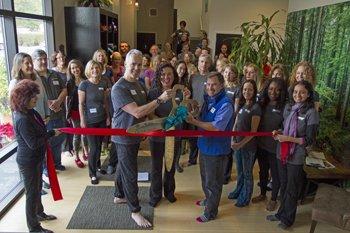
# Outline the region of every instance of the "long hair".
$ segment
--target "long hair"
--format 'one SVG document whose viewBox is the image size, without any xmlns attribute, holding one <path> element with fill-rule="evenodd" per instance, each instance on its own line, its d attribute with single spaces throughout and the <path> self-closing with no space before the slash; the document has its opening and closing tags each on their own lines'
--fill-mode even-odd
<svg viewBox="0 0 350 233">
<path fill-rule="evenodd" d="M 67 58 L 65 54 L 61 51 L 54 51 L 50 58 L 51 64 L 52 62 L 53 67 L 56 67 L 57 65 L 57 56 L 58 54 L 62 54 L 62 55 L 64 58 L 65 59 L 64 66 L 65 68 L 67 65 Z"/>
<path fill-rule="evenodd" d="M 37 84 L 33 81 L 28 79 L 25 79 L 16 84 L 16 85 L 12 91 L 11 90 L 10 98 L 10 102 L 11 110 L 21 112 L 25 112 L 29 109 L 27 107 L 30 100 L 34 97 L 40 93 L 39 85 Z"/>
<path fill-rule="evenodd" d="M 280 91 L 279 98 L 278 96 L 276 107 L 277 108 L 281 110 L 284 106 L 286 101 L 287 94 L 287 90 L 286 85 L 284 80 L 280 79 L 269 79 L 268 81 L 267 79 L 266 85 L 264 88 L 262 93 L 261 96 L 260 105 L 261 103 L 262 108 L 264 108 L 269 104 L 270 100 L 268 93 L 269 87 L 271 84 L 272 83 L 276 83 Z"/>
<path fill-rule="evenodd" d="M 179 66 L 179 65 L 184 64 L 185 66 L 185 72 L 183 76 L 184 77 L 179 78 L 181 77 L 178 77 L 179 80 L 181 79 L 181 82 L 179 81 L 179 84 L 184 85 L 187 87 L 191 86 L 190 85 L 189 81 L 189 77 L 188 68 L 186 64 L 183 60 L 182 60 L 178 61 L 178 62 L 176 66 L 176 72 L 178 76 L 177 70 Z"/>
<path fill-rule="evenodd" d="M 98 53 L 102 53 L 104 57 L 104 61 L 102 64 L 101 62 L 102 68 L 106 66 L 108 62 L 108 58 L 105 50 L 101 48 L 99 49 L 97 49 L 94 53 L 92 59 L 93 60 L 97 62 L 98 62 Z"/>
<path fill-rule="evenodd" d="M 297 81 L 296 80 L 296 75 L 297 69 L 301 66 L 303 66 L 305 69 L 305 73 L 306 75 L 305 80 L 311 83 L 314 88 L 316 85 L 316 76 L 314 67 L 309 62 L 305 61 L 301 61 L 296 65 L 294 67 L 291 74 L 290 79 L 290 85 L 294 85 Z"/>
<path fill-rule="evenodd" d="M 239 104 L 239 108 L 241 108 L 245 105 L 246 101 L 243 95 L 243 89 L 245 84 L 248 83 L 252 84 L 254 91 L 254 93 L 252 99 L 252 103 L 249 107 L 249 108 L 253 106 L 256 102 L 257 88 L 256 82 L 253 80 L 245 80 L 242 84 L 240 89 Z"/>
<path fill-rule="evenodd" d="M 67 71 L 66 76 L 67 74 L 67 80 L 73 80 L 75 83 L 75 79 L 76 77 L 72 74 L 71 69 L 71 67 L 73 64 L 77 66 L 79 67 L 77 68 L 79 68 L 81 72 L 81 77 L 83 81 L 84 79 L 85 81 L 86 77 L 84 73 L 84 67 L 81 61 L 80 61 L 76 59 L 72 59 L 68 64 Z"/>
<path fill-rule="evenodd" d="M 172 71 L 174 76 L 174 80 L 172 84 L 172 88 L 175 84 L 178 84 L 178 76 L 176 71 L 174 67 L 169 63 L 161 63 L 157 68 L 155 75 L 156 80 L 155 81 L 155 87 L 160 91 L 162 91 L 162 87 L 161 78 L 163 71 L 166 68 L 170 68 Z"/>
<path fill-rule="evenodd" d="M 21 70 L 21 66 L 24 61 L 25 58 L 28 58 L 31 62 L 32 64 L 32 59 L 30 55 L 26 53 L 20 52 L 15 55 L 13 61 L 13 66 L 11 72 L 12 77 L 13 79 L 22 80 L 24 77 L 23 71 Z M 35 80 L 35 73 L 33 72 L 32 76 L 31 74 L 31 79 L 34 80 Z"/>
<path fill-rule="evenodd" d="M 303 85 L 308 92 L 308 96 L 305 102 L 305 104 L 302 111 L 304 113 L 311 108 L 315 107 L 314 106 L 314 92 L 313 87 L 311 83 L 305 80 L 304 80 L 297 82 L 292 85 L 289 94 L 289 101 L 291 106 L 293 106 L 295 103 L 293 96 L 293 94 L 294 90 L 297 85 Z"/>
<path fill-rule="evenodd" d="M 269 77 L 272 78 L 273 73 L 276 69 L 280 69 L 282 73 L 282 78 L 285 82 L 285 83 L 288 87 L 288 75 L 287 77 L 285 67 L 284 65 L 280 63 L 277 63 L 273 65 L 271 69 Z"/>
</svg>

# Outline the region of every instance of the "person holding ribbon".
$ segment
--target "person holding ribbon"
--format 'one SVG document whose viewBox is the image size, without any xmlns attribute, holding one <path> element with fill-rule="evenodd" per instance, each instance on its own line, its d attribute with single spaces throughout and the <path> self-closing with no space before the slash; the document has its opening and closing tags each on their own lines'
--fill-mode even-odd
<svg viewBox="0 0 350 233">
<path fill-rule="evenodd" d="M 38 112 L 34 108 L 38 100 L 37 96 L 40 92 L 40 86 L 33 81 L 28 79 L 24 79 L 18 83 L 11 92 L 10 99 L 11 108 L 14 115 L 14 128 L 16 135 L 18 145 L 17 150 L 17 155 L 16 159 L 19 169 L 19 171 L 23 179 L 26 197 L 26 219 L 28 228 L 30 232 L 36 232 L 51 233 L 52 231 L 41 227 L 40 221 L 51 220 L 58 219 L 54 216 L 45 214 L 41 200 L 42 178 L 42 168 L 49 138 L 61 134 L 57 129 L 47 131 L 44 121 Z"/>
<path fill-rule="evenodd" d="M 85 75 L 88 79 L 83 81 L 79 84 L 78 91 L 80 121 L 80 128 L 104 128 L 110 125 L 108 98 L 108 88 L 106 82 L 102 81 L 102 65 L 94 60 L 90 60 L 85 67 Z M 95 185 L 99 183 L 97 176 L 97 171 L 104 175 L 106 172 L 101 169 L 101 163 L 100 159 L 103 136 L 88 135 L 87 138 L 90 151 L 88 159 L 89 173 L 91 180 L 91 184 Z"/>
<path fill-rule="evenodd" d="M 203 191 L 205 195 L 205 199 L 196 202 L 196 205 L 205 207 L 203 214 L 196 218 L 197 223 L 207 222 L 216 218 L 224 181 L 224 173 L 226 157 L 231 151 L 230 145 L 231 137 L 198 137 L 198 146 L 200 154 L 200 171 Z M 232 116 L 234 112 L 232 100 L 228 97 L 227 97 L 224 85 L 225 81 L 222 75 L 218 72 L 212 72 L 207 75 L 205 87 L 206 91 L 202 108 L 198 119 L 195 119 L 190 113 L 186 121 L 196 126 L 200 129 L 198 130 L 217 131 L 231 131 L 234 120 Z"/>
<path fill-rule="evenodd" d="M 316 139 L 317 130 L 319 123 L 319 115 L 314 104 L 314 93 L 312 84 L 302 79 L 291 86 L 290 99 L 290 104 L 286 105 L 284 112 L 283 132 L 277 131 L 273 131 L 274 138 L 280 142 L 277 147 L 278 169 L 281 186 L 280 190 L 281 200 L 281 204 L 276 214 L 267 216 L 267 220 L 272 221 L 280 221 L 278 228 L 286 229 L 293 225 L 296 216 L 298 196 L 300 190 L 303 183 L 303 168 L 305 157 L 307 154 L 306 147 L 312 145 Z"/>
<path fill-rule="evenodd" d="M 112 122 L 112 128 L 119 128 L 126 129 L 131 126 L 145 120 L 146 116 L 152 112 L 161 104 L 172 98 L 173 94 L 172 89 L 164 90 L 162 94 L 157 98 L 147 103 L 147 97 L 146 88 L 137 81 L 140 74 L 142 66 L 142 53 L 135 49 L 131 49 L 126 57 L 125 64 L 125 73 L 112 88 L 111 94 L 114 111 Z M 140 214 L 141 208 L 139 204 L 137 178 L 137 157 L 140 144 L 142 137 L 112 136 L 112 141 L 116 144 L 118 159 L 116 179 L 115 183 L 116 187 L 114 202 L 119 204 L 122 203 L 127 203 L 130 210 L 132 219 L 141 227 L 150 227 L 151 223 Z"/>
<path fill-rule="evenodd" d="M 269 170 L 271 171 L 272 183 L 272 190 L 271 199 L 265 208 L 269 211 L 274 211 L 277 207 L 277 197 L 280 185 L 277 166 L 276 152 L 277 142 L 271 137 L 258 137 L 258 147 L 256 156 L 258 161 L 259 167 L 260 194 L 252 199 L 252 203 L 257 203 L 266 200 L 266 195 L 269 176 Z M 283 120 L 283 112 L 285 104 L 287 89 L 284 80 L 277 78 L 266 80 L 268 81 L 261 95 L 261 99 L 260 103 L 262 110 L 262 116 L 258 131 L 265 132 L 271 132 L 282 128 Z"/>
<path fill-rule="evenodd" d="M 231 147 L 235 150 L 237 175 L 237 185 L 235 190 L 228 195 L 228 199 L 237 199 L 235 206 L 238 207 L 244 207 L 249 205 L 253 191 L 253 168 L 257 146 L 257 142 L 254 136 L 239 136 L 234 138 Z M 247 80 L 243 82 L 240 92 L 239 109 L 236 118 L 235 124 L 232 131 L 245 132 L 257 132 L 261 116 L 261 109 L 258 103 L 256 103 L 257 87 L 254 80 Z"/>
</svg>

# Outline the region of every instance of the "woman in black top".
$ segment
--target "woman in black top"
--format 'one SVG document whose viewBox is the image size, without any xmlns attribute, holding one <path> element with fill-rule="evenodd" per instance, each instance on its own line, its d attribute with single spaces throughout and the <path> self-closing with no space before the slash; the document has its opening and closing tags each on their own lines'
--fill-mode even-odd
<svg viewBox="0 0 350 233">
<path fill-rule="evenodd" d="M 258 143 L 257 156 L 259 166 L 260 194 L 252 199 L 253 204 L 261 201 L 265 201 L 266 197 L 267 187 L 269 175 L 269 168 L 271 172 L 272 182 L 272 190 L 271 199 L 268 203 L 266 209 L 269 211 L 274 211 L 277 206 L 277 197 L 279 190 L 280 184 L 278 175 L 276 153 L 277 142 L 271 137 L 258 137 L 257 139 Z M 267 132 L 271 132 L 274 130 L 278 130 L 282 128 L 283 120 L 283 112 L 287 93 L 284 80 L 277 78 L 267 80 L 266 85 L 261 94 L 260 103 L 262 110 L 262 116 L 258 131 Z"/>
<path fill-rule="evenodd" d="M 67 106 L 67 118 L 72 124 L 74 128 L 80 128 L 79 100 L 78 99 L 78 87 L 81 82 L 86 79 L 84 73 L 84 68 L 82 64 L 79 60 L 74 59 L 69 62 L 67 70 L 68 86 L 67 84 L 68 89 Z M 75 162 L 78 167 L 82 168 L 86 165 L 82 162 L 79 157 L 79 153 L 80 145 L 82 145 L 83 153 L 83 159 L 86 161 L 88 158 L 88 145 L 87 140 L 85 135 L 81 135 L 75 134 L 73 138 L 73 147 L 75 155 Z"/>
<path fill-rule="evenodd" d="M 10 98 L 11 108 L 14 114 L 14 119 L 15 131 L 18 145 L 17 152 L 17 156 L 16 160 L 23 180 L 26 196 L 26 215 L 27 225 L 30 232 L 42 232 L 51 233 L 52 231 L 42 228 L 39 221 L 56 219 L 56 217 L 52 215 L 48 215 L 44 213 L 44 209 L 41 200 L 42 178 L 42 168 L 45 155 L 47 142 L 50 137 L 60 135 L 59 131 L 55 130 L 47 131 L 45 124 L 39 113 L 32 109 L 36 106 L 37 96 L 40 92 L 39 87 L 36 83 L 27 79 L 18 83 L 11 92 Z"/>
</svg>

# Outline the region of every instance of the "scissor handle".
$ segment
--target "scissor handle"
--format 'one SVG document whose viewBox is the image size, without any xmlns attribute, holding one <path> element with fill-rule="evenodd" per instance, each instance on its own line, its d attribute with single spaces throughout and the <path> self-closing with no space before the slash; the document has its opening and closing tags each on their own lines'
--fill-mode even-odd
<svg viewBox="0 0 350 233">
<path fill-rule="evenodd" d="M 175 94 L 174 95 L 172 98 L 172 113 L 174 109 L 176 109 L 180 104 L 181 106 L 182 101 L 178 104 L 177 105 L 176 98 L 176 93 L 179 89 L 180 90 L 182 91 L 182 95 L 185 87 L 186 86 L 179 84 L 175 84 L 172 89 Z M 185 99 L 183 95 L 183 100 Z"/>
</svg>

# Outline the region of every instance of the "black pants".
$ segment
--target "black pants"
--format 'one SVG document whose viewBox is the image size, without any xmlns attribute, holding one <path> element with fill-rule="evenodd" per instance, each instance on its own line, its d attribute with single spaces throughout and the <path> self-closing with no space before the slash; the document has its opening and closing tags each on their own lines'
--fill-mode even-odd
<svg viewBox="0 0 350 233">
<path fill-rule="evenodd" d="M 269 169 L 271 170 L 272 184 L 272 191 L 271 200 L 276 201 L 280 187 L 280 182 L 278 173 L 277 162 L 276 154 L 272 153 L 260 148 L 258 148 L 257 152 L 257 156 L 259 167 L 259 173 L 260 185 L 261 195 L 266 195 L 268 182 L 269 180 Z"/>
<path fill-rule="evenodd" d="M 109 163 L 108 165 L 113 167 L 117 167 L 116 166 L 118 162 L 118 158 L 117 154 L 116 145 L 117 144 L 113 143 L 112 142 L 110 151 L 109 156 Z"/>
<path fill-rule="evenodd" d="M 221 198 L 223 184 L 224 178 L 224 171 L 225 155 L 219 156 L 207 156 L 200 154 L 200 172 L 202 184 L 202 188 L 205 194 L 206 200 L 204 215 L 207 219 L 213 219 L 217 216 L 219 203 Z"/>
<path fill-rule="evenodd" d="M 135 213 L 140 212 L 141 208 L 139 204 L 138 193 L 138 189 L 137 178 L 138 174 L 137 161 L 137 157 L 140 144 L 120 144 L 116 143 L 117 154 L 118 156 L 118 160 L 116 172 L 115 189 L 115 196 L 121 198 L 126 198 L 128 206 L 131 212 Z"/>
<path fill-rule="evenodd" d="M 233 161 L 233 156 L 234 152 L 232 149 L 231 151 L 226 157 L 225 155 L 224 170 L 224 180 L 227 184 L 229 180 L 230 180 L 232 171 Z"/>
<path fill-rule="evenodd" d="M 193 137 L 195 138 L 189 138 L 190 151 L 189 156 L 189 160 L 188 162 L 192 164 L 196 164 L 197 162 L 198 154 L 197 137 Z"/>
<path fill-rule="evenodd" d="M 101 167 L 101 163 L 100 159 L 101 153 L 101 148 L 102 144 L 103 136 L 88 135 L 87 138 L 90 151 L 88 159 L 89 172 L 89 176 L 92 177 L 96 177 L 97 169 Z M 105 126 L 105 121 L 102 121 L 102 122 L 90 124 L 87 125 L 88 128 L 104 128 Z"/>
<path fill-rule="evenodd" d="M 168 172 L 164 167 L 164 174 L 162 180 L 163 160 L 165 152 L 165 142 L 158 142 L 150 140 L 150 149 L 152 157 L 152 170 L 151 175 L 150 198 L 151 202 L 157 202 L 161 200 L 162 196 L 162 189 L 164 189 L 164 197 L 170 197 L 174 196 L 175 186 L 175 163 L 176 163 L 175 159 L 176 155 L 180 153 L 181 145 L 181 141 L 175 141 L 174 161 L 170 171 Z"/>
<path fill-rule="evenodd" d="M 44 210 L 41 200 L 42 178 L 42 161 L 41 163 L 26 165 L 18 165 L 20 173 L 23 179 L 26 197 L 26 202 L 25 206 L 26 212 L 26 218 L 27 224 L 29 231 L 36 230 L 40 228 L 40 224 L 37 218 L 37 214 L 42 214 Z"/>
<path fill-rule="evenodd" d="M 280 190 L 281 198 L 281 204 L 276 215 L 277 218 L 283 223 L 288 226 L 290 226 L 294 224 L 297 208 L 297 204 L 299 191 L 301 188 L 303 177 L 303 165 L 282 164 L 279 159 L 277 163 L 278 165 L 278 169 L 280 180 L 281 186 Z"/>
</svg>

